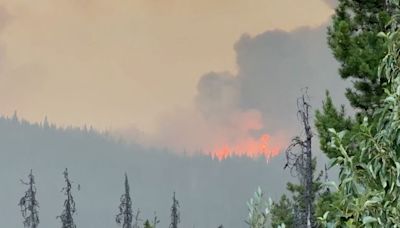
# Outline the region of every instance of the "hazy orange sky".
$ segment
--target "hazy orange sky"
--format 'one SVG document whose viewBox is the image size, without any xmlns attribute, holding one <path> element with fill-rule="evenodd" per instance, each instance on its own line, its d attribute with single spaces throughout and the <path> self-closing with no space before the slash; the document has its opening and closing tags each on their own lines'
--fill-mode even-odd
<svg viewBox="0 0 400 228">
<path fill-rule="evenodd" d="M 16 109 L 20 116 L 32 121 L 41 121 L 46 114 L 51 122 L 63 125 L 75 125 L 90 124 L 100 129 L 119 128 L 132 124 L 145 131 L 151 132 L 155 129 L 157 122 L 165 113 L 180 107 L 191 108 L 196 91 L 196 84 L 202 75 L 210 71 L 236 71 L 234 44 L 244 33 L 255 35 L 269 30 L 280 29 L 287 31 L 303 26 L 317 26 L 327 21 L 333 11 L 322 0 L 128 0 L 0 0 L 0 27 L 0 112 L 10 116 Z"/>
</svg>

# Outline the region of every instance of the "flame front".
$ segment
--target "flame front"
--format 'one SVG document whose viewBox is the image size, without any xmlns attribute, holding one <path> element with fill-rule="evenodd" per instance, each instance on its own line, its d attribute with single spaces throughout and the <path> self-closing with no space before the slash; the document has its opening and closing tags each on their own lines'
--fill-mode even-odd
<svg viewBox="0 0 400 228">
<path fill-rule="evenodd" d="M 236 143 L 232 145 L 225 144 L 222 146 L 218 146 L 211 152 L 211 156 L 219 160 L 223 160 L 233 156 L 237 156 L 240 157 L 244 156 L 252 158 L 257 158 L 261 156 L 265 157 L 268 160 L 278 155 L 282 150 L 282 146 L 277 142 L 279 141 L 273 142 L 268 134 L 263 134 L 259 139 L 249 138 L 240 142 Z"/>
</svg>

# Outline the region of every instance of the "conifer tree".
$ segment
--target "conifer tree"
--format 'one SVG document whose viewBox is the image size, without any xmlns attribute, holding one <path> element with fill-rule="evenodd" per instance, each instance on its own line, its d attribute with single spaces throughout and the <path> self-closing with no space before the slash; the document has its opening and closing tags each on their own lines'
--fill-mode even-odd
<svg viewBox="0 0 400 228">
<path fill-rule="evenodd" d="M 64 208 L 62 214 L 57 217 L 61 220 L 62 226 L 60 227 L 65 228 L 76 228 L 76 226 L 74 222 L 73 217 L 76 211 L 75 202 L 72 193 L 72 183 L 69 178 L 68 173 L 68 169 L 65 169 L 64 173 L 63 173 L 66 185 L 66 186 L 62 188 L 62 191 L 66 197 L 66 199 L 64 202 Z"/>
<path fill-rule="evenodd" d="M 20 199 L 19 205 L 21 208 L 21 212 L 24 219 L 23 223 L 25 228 L 37 228 L 39 224 L 39 204 L 36 198 L 36 189 L 34 176 L 32 170 L 31 170 L 29 175 L 28 176 L 28 182 L 21 181 L 23 184 L 28 186 L 28 190 L 26 191 L 24 196 Z"/>
<path fill-rule="evenodd" d="M 344 139 L 345 143 L 348 144 L 351 142 L 351 134 L 353 130 L 357 125 L 350 117 L 346 116 L 345 110 L 343 105 L 339 110 L 334 106 L 332 99 L 329 94 L 329 92 L 326 92 L 326 97 L 323 103 L 322 110 L 317 110 L 315 117 L 316 118 L 315 125 L 319 135 L 320 149 L 330 158 L 336 158 L 338 155 L 337 150 L 332 149 L 329 145 L 331 134 L 328 129 L 332 128 L 339 132 L 346 130 L 348 133 Z"/>
<path fill-rule="evenodd" d="M 339 0 L 333 20 L 332 25 L 328 30 L 328 42 L 336 59 L 340 62 L 340 76 L 345 79 L 351 78 L 353 82 L 353 89 L 348 89 L 346 95 L 353 107 L 370 113 L 371 110 L 379 101 L 384 92 L 382 86 L 382 81 L 378 80 L 378 67 L 382 58 L 386 55 L 387 51 L 385 44 L 385 40 L 378 36 L 378 32 L 388 32 L 390 29 L 388 25 L 392 14 L 394 13 L 393 8 L 388 6 L 387 0 Z"/>
<path fill-rule="evenodd" d="M 322 108 L 316 112 L 315 126 L 318 132 L 320 143 L 320 148 L 329 158 L 334 159 L 342 156 L 341 152 L 331 147 L 330 145 L 332 134 L 330 129 L 336 132 L 344 132 L 341 136 L 341 142 L 346 149 L 349 155 L 354 155 L 359 152 L 354 139 L 359 133 L 359 129 L 362 124 L 364 117 L 371 117 L 385 95 L 384 90 L 384 86 L 388 81 L 384 78 L 379 78 L 378 74 L 378 70 L 381 60 L 387 53 L 387 40 L 377 34 L 381 32 L 387 32 L 391 30 L 391 26 L 388 26 L 392 16 L 399 10 L 390 6 L 388 0 L 367 0 L 363 1 L 355 0 L 338 0 L 338 5 L 332 19 L 332 23 L 328 29 L 328 43 L 336 60 L 340 63 L 339 74 L 344 79 L 350 79 L 353 83 L 353 87 L 347 89 L 346 96 L 354 109 L 356 114 L 352 117 L 346 116 L 344 106 L 336 108 L 328 92 Z M 338 197 L 336 193 L 326 192 L 321 195 L 317 208 L 318 214 L 322 213 L 329 204 L 324 202 L 330 201 L 334 202 Z M 332 213 L 326 216 L 330 217 Z"/>
<path fill-rule="evenodd" d="M 173 204 L 171 208 L 171 221 L 170 228 L 178 228 L 178 224 L 180 223 L 180 214 L 179 210 L 180 206 L 178 200 L 176 199 L 175 192 L 173 194 Z"/>
<path fill-rule="evenodd" d="M 153 228 L 155 227 L 151 225 L 149 221 L 150 220 L 146 220 L 144 224 L 144 228 Z"/>
<path fill-rule="evenodd" d="M 287 190 L 290 192 L 291 198 L 283 194 L 279 202 L 274 202 L 271 207 L 270 213 L 271 217 L 271 223 L 272 227 L 277 227 L 283 224 L 288 228 L 295 227 L 302 227 L 306 226 L 306 222 L 304 222 L 304 217 L 306 217 L 306 213 L 305 192 L 306 189 L 304 183 L 294 184 L 296 183 L 287 182 Z M 322 200 L 329 200 L 330 192 L 326 190 L 321 180 L 323 176 L 324 172 L 321 171 L 317 176 L 316 174 L 312 184 L 312 197 L 317 201 L 314 202 L 315 208 L 314 222 L 318 216 L 321 216 L 321 206 L 324 206 Z M 312 162 L 312 169 L 315 175 L 317 161 L 315 157 Z M 300 175 L 297 173 L 291 173 L 294 175 Z M 317 203 L 321 202 L 321 205 L 317 205 Z"/>
<path fill-rule="evenodd" d="M 286 224 L 284 225 L 289 228 L 294 227 L 294 203 L 284 194 L 283 196 L 282 194 L 280 201 L 277 203 L 273 202 L 271 209 L 271 223 L 272 227 L 276 227 L 282 224 Z"/>
<path fill-rule="evenodd" d="M 328 43 L 335 57 L 340 63 L 339 73 L 342 78 L 349 79 L 353 82 L 353 88 L 347 88 L 346 96 L 354 109 L 355 107 L 356 114 L 354 118 L 346 117 L 343 106 L 339 109 L 334 106 L 328 94 L 322 109 L 316 113 L 316 125 L 320 138 L 320 145 L 321 149 L 330 158 L 341 156 L 327 145 L 331 135 L 328 130 L 331 128 L 338 132 L 346 130 L 342 143 L 346 145 L 351 143 L 350 139 L 357 128 L 362 122 L 364 116 L 370 117 L 378 105 L 384 95 L 384 86 L 386 79 L 378 77 L 378 69 L 381 59 L 387 54 L 386 41 L 383 37 L 377 36 L 381 32 L 388 32 L 392 29 L 390 25 L 391 16 L 397 13 L 398 9 L 389 5 L 387 0 L 367 0 L 363 1 L 355 0 L 338 0 L 338 4 L 335 15 L 333 16 L 332 24 L 328 29 Z M 350 146 L 348 152 L 353 153 Z"/>
<path fill-rule="evenodd" d="M 379 36 L 385 39 L 387 55 L 382 60 L 377 74 L 385 81 L 383 85 L 385 93 L 371 115 L 365 117 L 360 125 L 352 138 L 353 144 L 346 145 L 343 141 L 345 132 L 336 132 L 334 128 L 330 130 L 333 136 L 330 142 L 331 148 L 337 150 L 339 155 L 333 162 L 340 167 L 339 178 L 340 182 L 338 186 L 337 199 L 333 204 L 332 210 L 328 210 L 320 219 L 325 222 L 324 226 L 335 227 L 398 227 L 400 223 L 399 201 L 400 187 L 400 123 L 399 119 L 400 105 L 400 14 L 395 14 L 391 21 L 391 31 L 380 33 Z M 399 0 L 389 0 L 389 7 L 394 12 L 400 12 Z M 329 218 L 329 214 L 334 215 Z"/>
<path fill-rule="evenodd" d="M 385 89 L 385 97 L 383 97 L 372 115 L 364 118 L 362 124 L 357 128 L 357 132 L 352 139 L 355 143 L 351 147 L 342 143 L 344 132 L 337 132 L 333 129 L 329 129 L 333 135 L 330 145 L 341 154 L 333 161 L 340 166 L 338 193 L 339 200 L 335 201 L 333 209 L 325 213 L 334 215 L 332 220 L 324 216 L 320 219 L 326 221 L 326 225 L 341 227 L 397 227 L 400 223 L 399 201 L 400 187 L 400 117 L 400 12 L 399 0 L 389 0 L 391 10 L 398 12 L 392 19 L 390 32 L 380 34 L 387 42 L 387 54 L 382 60 L 379 70 L 378 75 L 386 80 Z"/>
<path fill-rule="evenodd" d="M 122 228 L 132 228 L 133 218 L 132 201 L 130 195 L 130 189 L 127 175 L 125 172 L 125 180 L 124 185 L 125 191 L 122 195 L 120 199 L 119 212 L 119 214 L 117 214 L 116 219 L 117 224 L 122 225 Z"/>
<path fill-rule="evenodd" d="M 385 94 L 384 89 L 387 82 L 387 78 L 379 78 L 378 69 L 382 59 L 387 53 L 387 39 L 378 35 L 381 32 L 389 32 L 393 27 L 389 25 L 392 16 L 398 13 L 398 9 L 390 5 L 389 0 L 367 0 L 363 1 L 355 0 L 338 0 L 338 5 L 332 21 L 332 25 L 328 28 L 328 43 L 335 57 L 340 63 L 339 73 L 342 78 L 347 79 L 351 79 L 353 83 L 353 88 L 347 88 L 346 96 L 354 109 L 355 107 L 356 115 L 353 117 L 347 117 L 343 106 L 339 108 L 335 107 L 328 93 L 324 102 L 322 109 L 316 112 L 316 118 L 315 123 L 319 136 L 321 149 L 330 159 L 336 159 L 343 156 L 340 151 L 330 146 L 332 134 L 331 130 L 338 132 L 342 132 L 341 137 L 341 143 L 346 149 L 346 153 L 351 156 L 361 153 L 355 140 L 363 123 L 364 117 L 370 118 L 379 106 Z M 329 204 L 327 201 L 335 202 L 338 198 L 338 194 L 329 192 L 325 192 L 320 198 L 326 202 L 319 201 L 317 210 L 322 213 Z M 332 213 L 325 215 L 331 217 Z"/>
</svg>

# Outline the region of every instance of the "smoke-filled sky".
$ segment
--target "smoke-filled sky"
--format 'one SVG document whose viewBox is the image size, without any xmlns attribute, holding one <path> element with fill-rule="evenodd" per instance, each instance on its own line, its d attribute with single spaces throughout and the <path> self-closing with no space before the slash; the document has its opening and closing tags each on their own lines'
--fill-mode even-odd
<svg viewBox="0 0 400 228">
<path fill-rule="evenodd" d="M 328 0 L 228 0 L 57 0 L 0 0 L 0 113 L 8 115 L 17 110 L 19 115 L 31 121 L 41 121 L 47 115 L 49 119 L 59 125 L 92 125 L 99 129 L 112 129 L 126 137 L 157 145 L 171 147 L 177 150 L 209 150 L 222 149 L 226 146 L 238 150 L 255 148 L 265 133 L 275 144 L 269 150 L 282 143 L 294 132 L 296 101 L 302 87 L 308 86 L 315 104 L 321 103 L 325 89 L 333 89 L 339 97 L 345 87 L 335 72 L 337 67 L 326 45 L 325 29 L 333 10 L 334 1 Z M 142 130 L 145 136 L 137 137 Z"/>
<path fill-rule="evenodd" d="M 288 171 L 283 171 L 284 161 L 283 153 L 266 164 L 265 159 L 231 158 L 219 162 L 201 154 L 194 156 L 183 156 L 167 152 L 210 153 L 221 158 L 229 154 L 256 156 L 262 154 L 275 157 L 293 136 L 301 131 L 296 115 L 296 100 L 306 86 L 314 109 L 320 106 L 328 88 L 337 104 L 346 103 L 343 93 L 348 84 L 338 77 L 338 65 L 327 45 L 325 32 L 337 0 L 0 0 L 0 115 L 12 115 L 16 109 L 18 116 L 32 122 L 42 122 L 47 115 L 49 121 L 60 126 L 76 126 L 91 125 L 100 130 L 108 130 L 118 136 L 141 143 L 128 145 L 92 131 L 80 131 L 76 129 L 59 129 L 17 121 L 13 118 L 0 118 L 0 177 L 2 185 L 0 189 L 0 220 L 4 227 L 16 227 L 22 223 L 17 202 L 26 187 L 18 182 L 31 167 L 37 177 L 41 227 L 56 227 L 59 222 L 56 217 L 61 211 L 63 196 L 59 191 L 63 185 L 61 171 L 68 167 L 73 180 L 83 185 L 81 191 L 76 193 L 78 213 L 75 219 L 79 227 L 114 227 L 119 197 L 122 192 L 122 173 L 128 172 L 135 208 L 143 209 L 143 218 L 151 218 L 155 210 L 161 221 L 160 226 L 168 226 L 171 193 L 176 191 L 181 204 L 182 227 L 216 227 L 220 224 L 233 228 L 243 227 L 247 213 L 246 202 L 259 184 L 271 196 L 276 199 L 284 192 L 286 182 L 292 180 Z M 321 158 L 321 154 L 314 150 L 316 157 Z"/>
</svg>

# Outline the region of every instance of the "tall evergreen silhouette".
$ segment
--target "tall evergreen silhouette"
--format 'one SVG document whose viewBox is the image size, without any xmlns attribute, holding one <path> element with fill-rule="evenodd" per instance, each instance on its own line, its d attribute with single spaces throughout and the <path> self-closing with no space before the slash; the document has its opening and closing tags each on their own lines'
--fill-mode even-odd
<svg viewBox="0 0 400 228">
<path fill-rule="evenodd" d="M 39 204 L 36 198 L 36 189 L 34 176 L 32 170 L 31 170 L 29 175 L 28 176 L 28 182 L 21 181 L 23 184 L 28 186 L 28 189 L 25 193 L 25 194 L 20 200 L 18 205 L 21 207 L 21 212 L 24 219 L 23 223 L 25 228 L 37 228 L 39 223 Z"/>
<path fill-rule="evenodd" d="M 65 201 L 64 202 L 64 208 L 62 214 L 57 217 L 61 220 L 62 226 L 60 227 L 65 228 L 76 228 L 76 226 L 73 219 L 73 215 L 75 214 L 76 210 L 75 203 L 74 199 L 72 195 L 72 185 L 70 180 L 68 176 L 68 169 L 65 169 L 64 174 L 65 181 L 66 185 L 67 186 L 63 187 L 62 191 L 65 195 L 67 197 Z"/>
<path fill-rule="evenodd" d="M 180 223 L 180 215 L 179 208 L 180 206 L 178 200 L 176 199 L 175 192 L 173 194 L 173 204 L 171 208 L 171 221 L 170 228 L 178 228 L 178 224 Z"/>
<path fill-rule="evenodd" d="M 132 201 L 130 195 L 130 189 L 127 175 L 125 172 L 125 193 L 121 195 L 119 209 L 119 214 L 117 214 L 116 219 L 117 224 L 122 225 L 122 228 L 132 228 L 133 216 L 132 205 Z"/>
</svg>

